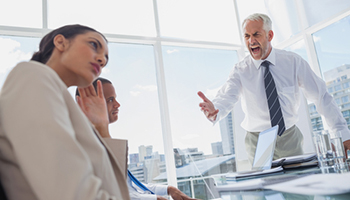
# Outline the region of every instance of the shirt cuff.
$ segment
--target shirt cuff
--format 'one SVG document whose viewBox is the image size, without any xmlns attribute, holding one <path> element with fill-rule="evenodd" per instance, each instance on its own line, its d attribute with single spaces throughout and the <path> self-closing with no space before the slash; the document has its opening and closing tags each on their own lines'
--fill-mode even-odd
<svg viewBox="0 0 350 200">
<path fill-rule="evenodd" d="M 341 131 L 342 137 L 342 141 L 344 142 L 348 140 L 350 140 L 350 132 L 347 128 L 346 130 Z"/>
<path fill-rule="evenodd" d="M 168 195 L 167 188 L 168 190 L 168 186 L 166 185 L 157 185 L 155 188 L 154 194 L 155 193 L 156 195 L 163 196 Z"/>
<path fill-rule="evenodd" d="M 153 194 L 143 194 L 137 193 L 139 194 L 130 194 L 130 199 L 133 200 L 157 200 L 157 195 Z"/>
</svg>

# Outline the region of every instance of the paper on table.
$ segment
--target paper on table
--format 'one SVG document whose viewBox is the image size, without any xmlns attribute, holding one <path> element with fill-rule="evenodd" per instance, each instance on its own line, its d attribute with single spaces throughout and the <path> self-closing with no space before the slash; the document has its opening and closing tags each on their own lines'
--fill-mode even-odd
<svg viewBox="0 0 350 200">
<path fill-rule="evenodd" d="M 291 156 L 282 158 L 272 161 L 272 166 L 274 167 L 284 165 L 295 164 L 297 163 L 308 162 L 317 158 L 316 155 L 316 153 L 309 153 L 311 154 L 307 154 L 295 156 Z"/>
<path fill-rule="evenodd" d="M 223 191 L 236 191 L 247 190 L 251 190 L 262 189 L 264 181 L 261 179 L 253 179 L 251 180 L 247 180 L 239 182 L 233 182 L 229 184 L 224 185 L 220 185 L 216 186 L 216 189 L 218 192 Z"/>
<path fill-rule="evenodd" d="M 251 179 L 250 180 L 234 181 L 227 182 L 226 184 L 217 184 L 216 186 L 216 190 L 219 191 L 234 191 L 251 190 L 262 189 L 267 185 L 279 183 L 296 179 L 301 177 L 301 175 L 274 175 L 276 176 L 271 176 L 263 178 Z"/>
<path fill-rule="evenodd" d="M 265 189 L 269 189 L 284 192 L 301 194 L 306 195 L 330 195 L 341 194 L 350 192 L 350 187 L 349 183 L 350 177 L 350 173 L 346 173 L 342 174 L 318 174 L 306 176 L 298 179 L 285 182 L 277 184 L 269 185 L 262 187 Z"/>
<path fill-rule="evenodd" d="M 264 175 L 273 173 L 282 172 L 283 170 L 283 168 L 281 167 L 277 167 L 275 168 L 263 170 L 249 171 L 248 171 L 232 173 L 228 173 L 226 176 L 226 179 L 229 180 L 237 180 L 245 178 L 255 178 Z"/>
</svg>

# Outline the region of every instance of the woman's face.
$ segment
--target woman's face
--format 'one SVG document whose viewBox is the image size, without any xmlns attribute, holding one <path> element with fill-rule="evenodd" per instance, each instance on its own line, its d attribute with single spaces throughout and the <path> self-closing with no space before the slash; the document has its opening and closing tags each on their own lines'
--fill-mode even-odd
<svg viewBox="0 0 350 200">
<path fill-rule="evenodd" d="M 96 32 L 89 31 L 83 34 L 79 34 L 72 39 L 65 40 L 65 45 L 64 50 L 61 55 L 61 62 L 63 65 L 62 71 L 64 72 L 61 76 L 62 80 L 66 83 L 67 87 L 74 85 L 81 87 L 85 87 L 92 83 L 101 73 L 103 67 L 107 64 L 108 58 L 108 48 L 107 43 L 103 37 L 103 36 Z"/>
</svg>

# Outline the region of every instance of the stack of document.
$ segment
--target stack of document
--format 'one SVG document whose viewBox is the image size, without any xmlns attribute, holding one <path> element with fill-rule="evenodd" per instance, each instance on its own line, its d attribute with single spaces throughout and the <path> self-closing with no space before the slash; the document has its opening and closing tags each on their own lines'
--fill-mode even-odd
<svg viewBox="0 0 350 200">
<path fill-rule="evenodd" d="M 279 173 L 283 173 L 283 169 L 281 166 L 275 168 L 263 170 L 255 170 L 238 172 L 232 173 L 228 173 L 226 176 L 226 180 L 229 181 L 234 181 L 246 179 L 253 178 L 257 178 L 273 174 Z"/>
<path fill-rule="evenodd" d="M 291 168 L 306 167 L 313 166 L 317 166 L 318 164 L 316 153 L 310 153 L 312 154 L 307 154 L 295 156 L 286 157 L 282 158 L 272 161 L 272 167 L 283 166 L 283 168 L 287 169 Z"/>
<path fill-rule="evenodd" d="M 226 184 L 216 184 L 216 189 L 218 192 L 225 191 L 238 191 L 253 190 L 262 189 L 267 186 L 273 184 L 275 184 L 292 180 L 302 177 L 304 176 L 300 175 L 285 175 L 287 174 L 280 175 L 276 174 L 276 175 L 268 177 L 245 180 L 239 181 L 229 181 L 228 180 Z"/>
</svg>

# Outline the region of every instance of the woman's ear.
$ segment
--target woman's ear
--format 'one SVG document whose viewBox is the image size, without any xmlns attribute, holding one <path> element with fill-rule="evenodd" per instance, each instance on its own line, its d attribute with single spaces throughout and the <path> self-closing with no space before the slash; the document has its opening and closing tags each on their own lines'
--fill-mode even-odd
<svg viewBox="0 0 350 200">
<path fill-rule="evenodd" d="M 66 38 L 61 34 L 59 34 L 55 36 L 53 40 L 53 42 L 55 46 L 59 51 L 63 51 L 67 48 L 68 44 L 67 42 L 68 42 Z"/>
</svg>

